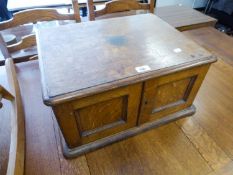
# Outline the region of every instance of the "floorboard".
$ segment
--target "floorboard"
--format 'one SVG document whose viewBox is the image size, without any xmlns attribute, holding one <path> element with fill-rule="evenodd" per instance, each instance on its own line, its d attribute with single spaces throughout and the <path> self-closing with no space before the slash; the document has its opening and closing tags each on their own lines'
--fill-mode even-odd
<svg viewBox="0 0 233 175">
<path fill-rule="evenodd" d="M 130 174 L 139 175 L 143 174 L 147 175 L 151 175 L 155 174 L 157 175 L 168 174 L 188 174 L 186 175 L 206 174 L 211 171 L 211 169 L 191 143 L 183 133 L 174 123 L 158 128 L 137 136 L 110 146 L 104 148 L 86 155 L 90 170 L 92 174 L 104 174 L 125 175 Z"/>
<path fill-rule="evenodd" d="M 220 32 L 216 29 L 212 27 L 206 27 L 204 28 L 200 28 L 195 30 L 191 30 L 183 32 L 184 34 L 195 41 L 199 44 L 215 54 L 229 64 L 233 66 L 233 37 L 231 37 L 227 35 L 224 33 Z"/>
<path fill-rule="evenodd" d="M 194 117 L 190 117 L 192 118 L 188 118 L 182 119 L 176 122 L 194 145 L 199 152 L 200 152 L 203 157 L 213 170 L 217 170 L 223 167 L 230 162 L 231 162 L 231 160 L 226 154 L 217 144 L 208 134 L 198 123 L 199 122 L 195 121 Z"/>
<path fill-rule="evenodd" d="M 40 75 L 39 77 L 38 62 L 36 61 L 34 62 L 18 64 L 17 67 L 18 78 L 20 83 L 20 88 L 23 95 L 23 102 L 25 111 L 26 129 L 26 155 L 25 174 L 32 174 L 36 175 L 47 174 L 61 174 L 59 161 L 54 131 L 53 126 L 53 121 L 50 114 L 51 109 L 43 104 L 41 96 Z"/>
<path fill-rule="evenodd" d="M 7 167 L 8 158 L 9 154 L 8 155 L 9 150 L 10 136 L 10 113 L 9 109 L 10 107 L 10 103 L 4 100 L 3 101 L 3 107 L 0 111 L 0 175 L 6 173 Z M 5 69 L 3 68 L 1 69 L 0 70 L 0 84 L 7 84 L 7 78 L 3 75 L 5 75 Z M 8 87 L 6 86 L 5 86 L 6 88 Z"/>
<path fill-rule="evenodd" d="M 62 152 L 62 146 L 61 139 L 64 139 L 60 137 L 60 130 L 58 126 L 58 124 L 56 120 L 54 115 L 53 114 L 51 110 L 51 115 L 53 119 L 54 129 L 56 137 L 58 153 L 60 161 L 61 173 L 63 175 L 90 175 L 90 174 L 87 162 L 85 156 L 81 156 L 77 158 L 73 159 L 65 159 Z"/>
<path fill-rule="evenodd" d="M 232 172 L 233 168 L 233 161 L 232 161 L 224 167 L 216 171 L 212 172 L 209 174 L 207 175 L 232 175 L 233 173 L 232 174 L 233 170 Z"/>
<path fill-rule="evenodd" d="M 206 79 L 203 84 L 195 102 L 197 108 L 197 112 L 194 117 L 200 124 L 217 143 L 232 160 L 233 158 L 233 124 L 232 126 L 233 120 L 233 110 L 232 106 L 233 102 L 233 67 L 223 63 L 224 62 L 220 61 L 212 66 L 210 70 Z"/>
</svg>

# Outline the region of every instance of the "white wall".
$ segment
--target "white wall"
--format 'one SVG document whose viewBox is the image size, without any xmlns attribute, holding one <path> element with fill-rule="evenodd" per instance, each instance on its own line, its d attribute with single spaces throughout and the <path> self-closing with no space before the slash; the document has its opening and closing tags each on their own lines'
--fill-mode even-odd
<svg viewBox="0 0 233 175">
<path fill-rule="evenodd" d="M 208 0 L 157 0 L 157 7 L 163 6 L 174 5 L 181 4 L 187 6 L 196 8 L 200 7 L 204 7 L 206 5 L 207 1 Z"/>
</svg>

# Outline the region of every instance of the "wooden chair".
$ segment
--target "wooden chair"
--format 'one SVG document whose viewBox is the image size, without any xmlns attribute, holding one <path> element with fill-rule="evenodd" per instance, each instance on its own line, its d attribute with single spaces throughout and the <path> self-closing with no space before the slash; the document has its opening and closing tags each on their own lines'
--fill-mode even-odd
<svg viewBox="0 0 233 175">
<path fill-rule="evenodd" d="M 0 30 L 2 34 L 13 34 L 17 37 L 17 41 L 15 44 L 7 46 L 8 52 L 9 52 L 11 57 L 13 58 L 15 63 L 26 61 L 37 58 L 36 55 L 37 55 L 36 42 L 35 36 L 36 35 L 32 34 L 33 27 L 29 25 L 26 26 L 27 28 L 25 29 L 25 24 L 30 24 L 30 23 L 34 24 L 38 22 L 49 21 L 53 21 L 57 20 L 60 21 L 69 20 L 73 20 L 76 22 L 81 22 L 81 18 L 80 18 L 78 2 L 77 0 L 72 0 L 72 4 L 74 13 L 70 14 L 61 14 L 55 9 L 49 9 L 45 8 L 39 9 L 31 9 L 22 11 L 14 14 L 13 18 L 7 21 L 1 22 L 0 25 Z M 4 65 L 4 61 L 0 61 L 0 65 Z M 32 28 L 26 32 L 28 27 Z M 19 28 L 15 31 L 14 28 Z M 22 26 L 24 26 L 20 32 Z M 19 35 L 20 37 L 19 39 L 18 37 Z"/>
<path fill-rule="evenodd" d="M 19 86 L 17 79 L 17 77 L 15 67 L 12 59 L 7 57 L 6 62 L 6 68 L 10 90 L 11 92 L 7 91 L 5 88 L 0 85 L 0 109 L 3 107 L 2 100 L 3 99 L 9 100 L 11 103 L 11 107 L 12 107 L 10 116 L 11 120 L 11 132 L 10 147 L 8 163 L 7 171 L 7 175 L 23 175 L 24 173 L 25 148 L 25 134 L 24 117 L 24 113 Z"/>
<path fill-rule="evenodd" d="M 0 47 L 4 46 L 5 49 L 1 49 L 5 51 L 1 54 L 5 57 L 3 58 L 7 58 L 11 57 L 11 54 L 9 53 L 19 53 L 19 56 L 22 50 L 30 48 L 30 50 L 24 52 L 27 52 L 21 56 L 17 57 L 15 57 L 17 58 L 13 61 L 17 63 L 32 60 L 34 60 L 38 58 L 37 56 L 36 43 L 36 38 L 34 34 L 28 35 L 24 37 L 22 37 L 21 41 L 20 41 L 15 44 L 8 46 L 6 44 L 1 34 L 0 35 Z M 5 60 L 1 60 L 3 61 L 0 61 L 0 66 L 4 65 L 5 64 Z"/>
<path fill-rule="evenodd" d="M 118 12 L 125 12 L 141 10 L 146 10 L 150 12 L 150 13 L 154 13 L 155 0 L 150 0 L 150 2 L 148 3 L 141 3 L 136 0 L 113 0 L 109 2 L 105 3 L 105 7 L 103 9 L 99 10 L 94 10 L 94 4 L 93 0 L 87 0 L 87 4 L 88 10 L 89 20 L 95 20 L 96 17 L 99 17 L 104 15 L 111 14 L 111 15 L 106 18 L 111 17 L 122 16 L 135 14 L 135 12 L 133 13 L 120 13 Z M 115 13 L 117 13 L 119 14 L 117 16 Z"/>
</svg>

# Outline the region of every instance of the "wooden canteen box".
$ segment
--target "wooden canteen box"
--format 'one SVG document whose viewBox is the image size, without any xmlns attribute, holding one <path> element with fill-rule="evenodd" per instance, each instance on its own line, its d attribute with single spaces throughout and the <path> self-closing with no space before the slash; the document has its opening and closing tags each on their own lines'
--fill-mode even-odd
<svg viewBox="0 0 233 175">
<path fill-rule="evenodd" d="M 154 15 L 150 14 L 103 20 L 81 24 L 75 24 L 46 29 L 40 29 L 37 34 L 37 39 L 40 67 L 43 89 L 43 98 L 45 104 L 52 107 L 63 136 L 64 153 L 65 157 L 74 157 L 151 129 L 186 116 L 194 114 L 195 108 L 192 104 L 211 63 L 215 62 L 216 58 L 210 53 L 193 42 Z"/>
</svg>

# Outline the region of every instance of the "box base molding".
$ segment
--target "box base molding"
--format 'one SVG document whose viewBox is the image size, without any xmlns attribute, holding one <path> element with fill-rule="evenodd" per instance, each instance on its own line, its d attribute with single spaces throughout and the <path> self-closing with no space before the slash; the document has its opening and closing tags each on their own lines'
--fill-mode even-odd
<svg viewBox="0 0 233 175">
<path fill-rule="evenodd" d="M 176 120 L 192 115 L 196 112 L 196 109 L 194 105 L 191 106 L 183 110 L 169 115 L 161 119 L 147 123 L 135 127 L 121 132 L 111 136 L 83 145 L 77 147 L 72 149 L 68 148 L 60 131 L 60 136 L 62 141 L 63 151 L 63 155 L 67 158 L 74 158 L 81 155 L 95 150 L 106 146 L 116 142 L 136 135 L 140 133 L 145 132 L 152 129 Z"/>
</svg>

